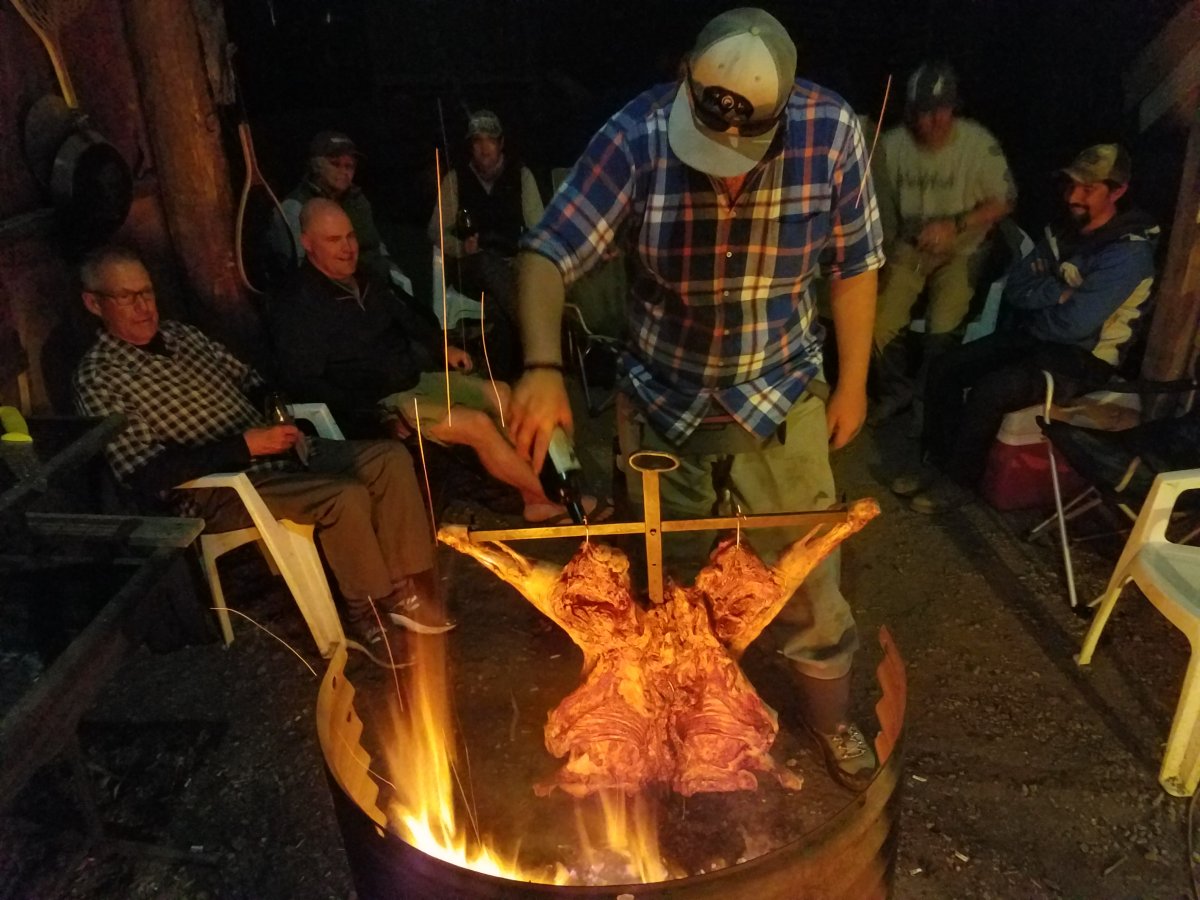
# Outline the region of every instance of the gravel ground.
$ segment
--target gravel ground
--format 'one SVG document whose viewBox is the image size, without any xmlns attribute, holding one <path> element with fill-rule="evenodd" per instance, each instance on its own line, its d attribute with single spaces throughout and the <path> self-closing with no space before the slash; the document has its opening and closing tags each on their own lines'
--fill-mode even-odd
<svg viewBox="0 0 1200 900">
<path fill-rule="evenodd" d="M 862 721 L 871 722 L 871 671 L 879 653 L 870 636 L 886 624 L 909 665 L 904 812 L 894 895 L 901 898 L 1178 898 L 1190 894 L 1186 802 L 1163 794 L 1155 777 L 1189 652 L 1184 639 L 1131 590 L 1117 613 L 1091 667 L 1080 670 L 1072 660 L 1087 623 L 1069 612 L 1053 543 L 1021 538 L 1033 514 L 998 514 L 980 503 L 936 519 L 909 512 L 883 485 L 911 459 L 902 422 L 863 437 L 836 460 L 841 489 L 850 497 L 878 496 L 884 514 L 845 546 L 844 581 L 865 637 L 857 688 Z M 312 718 L 318 680 L 283 645 L 244 622 L 235 622 L 237 640 L 228 648 L 209 643 L 158 656 L 139 651 L 105 689 L 80 730 L 84 760 L 110 834 L 208 853 L 216 865 L 170 862 L 82 848 L 79 817 L 63 764 L 47 766 L 0 823 L 0 898 L 347 898 L 353 893 L 322 770 Z M 230 562 L 229 582 L 239 585 L 231 604 L 266 624 L 320 669 L 299 615 L 249 546 Z M 523 632 L 523 658 L 534 659 L 552 643 L 529 610 L 504 606 L 492 623 L 485 608 L 469 610 L 471 618 Z M 1112 542 L 1086 542 L 1075 560 L 1083 598 L 1097 595 L 1112 566 Z M 29 653 L 0 639 L 0 676 L 8 687 L 37 675 Z M 505 674 L 495 654 L 480 654 L 464 642 L 459 682 Z M 508 706 L 494 712 L 504 734 L 537 735 L 532 711 L 513 729 Z M 604 421 L 580 445 L 606 446 Z M 604 453 L 595 448 L 584 462 L 603 473 Z M 522 762 L 525 770 L 546 772 L 552 760 Z M 450 505 L 451 516 L 476 514 L 461 502 Z"/>
</svg>

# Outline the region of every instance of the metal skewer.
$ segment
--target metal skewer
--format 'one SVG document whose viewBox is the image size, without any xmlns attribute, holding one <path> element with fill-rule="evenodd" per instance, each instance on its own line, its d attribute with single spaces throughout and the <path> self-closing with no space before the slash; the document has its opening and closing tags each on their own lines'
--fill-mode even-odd
<svg viewBox="0 0 1200 900">
<path fill-rule="evenodd" d="M 744 514 L 696 519 L 662 520 L 659 484 L 659 474 L 677 468 L 680 460 L 672 454 L 658 451 L 641 451 L 631 455 L 628 461 L 631 467 L 642 474 L 644 517 L 642 521 L 492 530 L 467 530 L 468 538 L 477 543 L 556 538 L 584 538 L 628 534 L 644 533 L 645 539 L 649 599 L 656 604 L 663 599 L 662 534 L 738 528 L 747 529 L 798 526 L 810 528 L 822 525 L 831 525 L 847 520 L 847 507 L 840 505 L 823 510 L 751 515 Z"/>
</svg>

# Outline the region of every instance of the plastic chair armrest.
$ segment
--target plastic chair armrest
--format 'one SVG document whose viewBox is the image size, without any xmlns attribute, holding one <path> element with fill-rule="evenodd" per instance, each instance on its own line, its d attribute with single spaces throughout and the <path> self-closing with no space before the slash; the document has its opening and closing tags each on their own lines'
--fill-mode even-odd
<svg viewBox="0 0 1200 900">
<path fill-rule="evenodd" d="M 176 485 L 176 489 L 186 490 L 203 489 L 231 489 L 235 491 L 244 505 L 254 525 L 262 532 L 271 531 L 278 527 L 277 522 L 245 473 L 215 473 Z"/>
<path fill-rule="evenodd" d="M 296 403 L 288 406 L 289 411 L 293 418 L 304 418 L 312 423 L 320 437 L 331 440 L 345 440 L 344 435 L 325 403 Z"/>
</svg>

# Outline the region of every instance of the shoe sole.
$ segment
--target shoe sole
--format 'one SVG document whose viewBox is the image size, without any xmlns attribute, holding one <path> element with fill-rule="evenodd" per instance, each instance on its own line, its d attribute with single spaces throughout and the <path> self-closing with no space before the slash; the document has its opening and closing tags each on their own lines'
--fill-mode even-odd
<svg viewBox="0 0 1200 900">
<path fill-rule="evenodd" d="M 918 482 L 914 484 L 909 484 L 897 485 L 894 481 L 889 487 L 890 491 L 896 496 L 903 498 L 911 498 L 921 493 L 928 485 L 923 482 Z"/>
<path fill-rule="evenodd" d="M 412 666 L 414 664 L 410 661 L 403 661 L 393 662 L 389 660 L 382 659 L 374 654 L 368 647 L 353 639 L 347 638 L 346 643 L 347 649 L 356 651 L 362 654 L 375 665 L 385 669 L 396 670 Z"/>
<path fill-rule="evenodd" d="M 450 623 L 442 625 L 427 625 L 401 614 L 393 612 L 387 615 L 392 623 L 415 633 L 430 635 L 443 634 L 457 627 L 456 623 Z"/>
</svg>

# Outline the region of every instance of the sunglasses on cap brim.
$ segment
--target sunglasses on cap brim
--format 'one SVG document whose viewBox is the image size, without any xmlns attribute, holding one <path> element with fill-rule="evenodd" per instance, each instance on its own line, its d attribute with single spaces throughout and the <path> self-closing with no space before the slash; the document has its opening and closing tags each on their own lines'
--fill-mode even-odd
<svg viewBox="0 0 1200 900">
<path fill-rule="evenodd" d="M 692 113 L 697 122 L 711 131 L 720 132 L 733 131 L 743 137 L 759 137 L 771 131 L 782 118 L 786 105 L 768 119 L 752 121 L 755 110 L 753 104 L 742 95 L 719 86 L 701 87 L 694 82 L 689 66 L 686 78 L 692 101 Z"/>
</svg>

